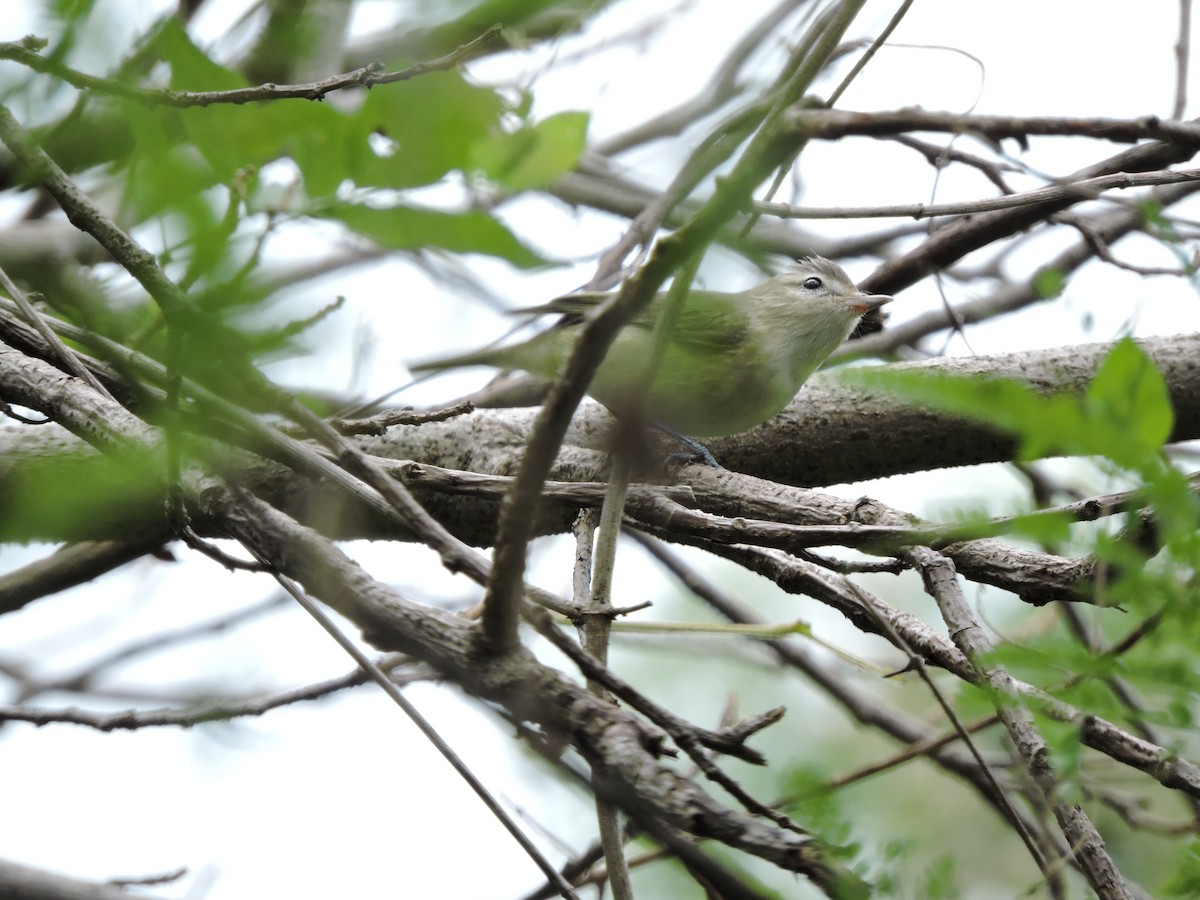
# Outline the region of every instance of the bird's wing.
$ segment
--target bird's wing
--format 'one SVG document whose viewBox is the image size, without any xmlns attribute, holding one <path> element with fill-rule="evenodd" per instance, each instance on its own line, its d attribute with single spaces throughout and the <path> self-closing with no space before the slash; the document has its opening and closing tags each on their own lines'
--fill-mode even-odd
<svg viewBox="0 0 1200 900">
<path fill-rule="evenodd" d="M 739 345 L 745 338 L 748 328 L 748 321 L 744 311 L 742 295 L 695 290 L 690 293 L 677 322 L 673 339 L 682 344 L 713 348 Z M 522 315 L 557 314 L 571 316 L 586 316 L 613 295 L 605 292 L 578 292 L 558 298 L 540 306 L 524 308 L 513 312 Z M 665 294 L 658 294 L 646 309 L 628 324 L 632 327 L 651 329 L 661 313 L 665 302 Z"/>
<path fill-rule="evenodd" d="M 689 294 L 674 330 L 673 339 L 680 344 L 691 345 L 704 348 L 717 349 L 740 346 L 746 338 L 749 328 L 749 321 L 744 308 L 744 295 L 693 290 Z"/>
</svg>

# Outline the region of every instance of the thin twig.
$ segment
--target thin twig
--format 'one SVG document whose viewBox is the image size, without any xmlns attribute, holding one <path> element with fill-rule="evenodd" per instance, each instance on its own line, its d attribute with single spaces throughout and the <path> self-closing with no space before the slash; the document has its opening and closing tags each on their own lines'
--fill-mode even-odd
<svg viewBox="0 0 1200 900">
<path fill-rule="evenodd" d="M 1172 118 L 1182 119 L 1187 109 L 1187 93 L 1190 56 L 1191 14 L 1192 0 L 1179 0 L 1179 28 L 1178 37 L 1175 45 L 1176 77 L 1175 93 L 1172 108 Z"/>
<path fill-rule="evenodd" d="M 335 418 L 330 420 L 330 426 L 343 435 L 384 435 L 390 427 L 402 425 L 416 425 L 444 421 L 458 416 L 470 414 L 476 408 L 468 401 L 463 401 L 440 409 L 415 411 L 410 408 L 385 410 L 368 418 L 354 419 Z"/>
<path fill-rule="evenodd" d="M 27 682 L 17 695 L 15 702 L 24 704 L 39 695 L 51 692 L 65 692 L 82 693 L 88 691 L 104 671 L 135 659 L 163 651 L 214 633 L 226 632 L 256 617 L 278 608 L 285 598 L 280 595 L 209 621 L 196 623 L 130 643 L 95 660 L 74 673 L 35 682 Z"/>
<path fill-rule="evenodd" d="M 983 321 L 1048 300 L 1045 291 L 1038 289 L 1042 273 L 1071 274 L 1095 258 L 1094 246 L 1082 238 L 1048 261 L 1029 277 L 1017 283 L 1003 286 L 988 295 L 954 306 L 954 317 L 967 324 Z M 918 315 L 902 323 L 892 325 L 884 332 L 862 338 L 831 355 L 830 363 L 860 356 L 873 355 L 889 356 L 902 346 L 916 346 L 920 339 L 943 330 L 953 323 L 944 309 Z M 1087 220 L 1092 233 L 1111 243 L 1140 229 L 1146 221 L 1142 209 L 1121 208 L 1102 213 Z M 1149 193 L 1148 199 L 1164 209 L 1200 192 L 1200 185 L 1190 180 L 1184 183 L 1156 188 Z M 904 267 L 906 272 L 892 277 L 912 278 L 925 264 L 926 254 L 919 253 Z M 1000 210 L 977 217 L 1014 215 L 1026 206 L 1010 210 Z M 951 229 L 946 229 L 930 241 L 941 244 Z M 962 220 L 954 226 L 970 226 L 970 220 Z M 936 250 L 958 253 L 947 246 Z M 976 239 L 973 235 L 968 242 L 973 245 Z"/>
<path fill-rule="evenodd" d="M 17 305 L 28 323 L 35 328 L 40 335 L 70 372 L 83 380 L 104 397 L 115 401 L 113 397 L 94 375 L 80 361 L 75 353 L 66 347 L 30 302 L 24 293 L 12 280 L 4 269 L 0 267 L 0 285 Z"/>
<path fill-rule="evenodd" d="M 268 569 L 279 584 L 335 641 L 405 714 L 471 789 L 549 880 L 556 885 L 561 896 L 570 900 L 579 900 L 575 890 L 524 833 L 516 822 L 449 744 L 407 698 L 393 680 L 374 663 L 294 581 L 274 568 L 268 559 L 260 555 L 253 547 L 246 545 L 264 568 Z"/>
<path fill-rule="evenodd" d="M 299 688 L 242 700 L 221 700 L 190 707 L 161 709 L 132 709 L 113 712 L 91 712 L 75 708 L 55 709 L 29 707 L 16 705 L 0 706 L 0 721 L 23 721 L 39 726 L 51 724 L 74 724 L 105 732 L 160 727 L 189 728 L 208 723 L 226 722 L 239 718 L 260 716 L 272 710 L 296 703 L 322 699 L 334 693 L 366 683 L 366 676 L 359 668 L 345 675 Z M 405 684 L 431 680 L 436 676 L 428 667 L 421 666 L 408 673 L 390 675 L 397 683 Z M 404 658 L 394 654 L 378 664 L 389 671 L 402 663 Z"/>
<path fill-rule="evenodd" d="M 701 746 L 758 765 L 765 765 L 766 759 L 760 752 L 746 745 L 745 741 L 755 732 L 771 725 L 783 714 L 781 710 L 772 711 L 772 715 L 754 720 L 754 727 L 739 727 L 715 731 L 691 724 L 643 695 L 594 658 L 584 649 L 563 634 L 558 625 L 541 610 L 535 610 L 528 617 L 536 630 L 575 664 L 586 677 L 595 681 L 631 708 L 635 709 L 682 744 L 685 740 L 693 746 Z"/>
<path fill-rule="evenodd" d="M 861 766 L 850 772 L 830 778 L 825 787 L 829 791 L 843 788 L 891 770 L 912 760 L 924 757 L 934 757 L 936 751 L 953 743 L 962 741 L 962 733 L 955 728 L 945 733 L 934 735 L 909 745 L 902 750 L 876 762 Z M 969 735 L 988 729 L 1000 721 L 998 716 L 990 715 L 971 724 L 962 726 L 962 732 Z M 1005 806 L 1003 810 L 1007 816 L 1015 816 L 1019 814 L 1012 806 Z M 996 783 L 993 779 L 988 786 L 995 787 Z M 988 796 L 995 796 L 991 791 Z"/>
<path fill-rule="evenodd" d="M 810 207 L 758 201 L 753 205 L 756 211 L 782 218 L 815 219 L 840 219 L 902 217 L 918 220 L 933 217 L 971 214 L 981 212 L 1015 208 L 1043 202 L 1067 199 L 1098 199 L 1105 190 L 1192 182 L 1200 180 L 1200 168 L 1142 173 L 1117 173 L 1079 181 L 1052 185 L 1039 189 L 992 198 L 960 202 L 902 204 L 871 207 Z"/>
<path fill-rule="evenodd" d="M 973 760 L 949 749 L 924 723 L 909 718 L 869 694 L 854 687 L 841 670 L 820 663 L 804 648 L 792 640 L 777 639 L 766 644 L 782 664 L 803 673 L 864 725 L 875 727 L 908 746 L 902 753 L 918 748 L 940 766 L 964 779 L 1005 821 L 1014 811 L 994 789 L 994 782 L 984 774 Z M 716 587 L 687 566 L 661 542 L 633 531 L 633 536 L 691 590 L 720 614 L 731 621 L 750 625 L 763 624 L 763 620 L 743 602 Z M 1035 827 L 1030 820 L 1026 827 Z"/>
<path fill-rule="evenodd" d="M 795 107 L 782 116 L 782 127 L 797 138 L 827 140 L 836 140 L 850 136 L 884 136 L 913 131 L 979 135 L 993 140 L 1037 136 L 1080 136 L 1120 143 L 1154 140 L 1194 148 L 1200 144 L 1200 123 L 1163 119 L 1156 116 L 1145 116 L 1136 118 L 1084 117 L 1033 117 L 986 115 L 966 115 L 909 108 L 897 111 L 869 113 Z"/>
<path fill-rule="evenodd" d="M 850 71 L 837 86 L 827 101 L 829 107 L 835 107 L 841 96 L 884 44 L 901 22 L 908 12 L 913 4 L 914 0 L 903 0 L 899 7 L 889 20 L 887 24 L 877 37 L 872 41 L 866 52 L 856 60 Z"/>
<path fill-rule="evenodd" d="M 594 148 L 596 152 L 609 157 L 654 140 L 679 134 L 735 96 L 739 88 L 738 77 L 749 58 L 792 12 L 805 4 L 807 0 L 783 0 L 754 25 L 726 54 L 705 85 L 694 97 L 672 109 L 661 112 L 643 123 L 602 141 Z"/>
<path fill-rule="evenodd" d="M 219 91 L 182 91 L 139 88 L 120 81 L 93 76 L 74 70 L 58 61 L 41 56 L 38 51 L 45 42 L 31 37 L 18 42 L 0 43 L 0 59 L 13 60 L 35 71 L 53 75 L 77 88 L 131 100 L 144 104 L 177 107 L 204 107 L 216 104 L 240 104 L 287 99 L 321 100 L 330 93 L 352 87 L 364 87 L 401 82 L 434 71 L 449 69 L 469 59 L 501 32 L 501 25 L 494 25 L 479 36 L 441 57 L 392 72 L 384 72 L 382 63 L 374 62 L 355 70 L 310 83 L 289 85 L 263 84 L 258 86 Z"/>
<path fill-rule="evenodd" d="M 767 134 L 776 135 L 780 118 L 788 107 L 795 105 L 816 105 L 818 101 L 804 96 L 815 77 L 814 61 L 823 68 L 835 54 L 838 48 L 830 42 L 839 41 L 862 4 L 832 4 L 819 14 L 813 24 L 791 50 L 787 64 L 766 95 L 767 108 L 758 135 L 759 141 Z M 782 156 L 775 167 L 775 175 L 765 194 L 768 200 L 775 194 L 802 151 L 807 141 L 802 134 L 793 139 L 787 153 Z M 742 226 L 739 237 L 744 239 L 756 225 L 759 217 L 757 213 L 751 212 Z"/>
<path fill-rule="evenodd" d="M 1096 258 L 1115 267 L 1146 277 L 1163 275 L 1180 277 L 1187 275 L 1187 269 L 1181 266 L 1169 267 L 1158 267 L 1140 266 L 1125 262 L 1115 256 L 1104 236 L 1091 227 L 1087 220 L 1071 213 L 1060 213 L 1050 219 L 1056 224 L 1064 224 L 1078 231 L 1094 254 Z"/>
<path fill-rule="evenodd" d="M 574 602 L 581 607 L 579 626 L 583 647 L 603 665 L 607 665 L 609 641 L 612 624 L 612 577 L 615 566 L 616 544 L 623 512 L 624 492 L 629 480 L 629 466 L 615 458 L 610 478 L 609 492 L 599 516 L 581 516 L 577 524 L 578 562 L 580 570 L 585 559 L 591 563 L 589 580 L 581 570 Z M 606 778 L 601 766 L 593 773 L 593 786 L 601 846 L 609 875 L 609 888 L 615 900 L 633 900 L 633 893 L 628 864 L 624 851 L 625 839 L 617 806 L 604 796 L 598 786 Z M 603 684 L 589 677 L 588 690 L 601 699 L 611 700 Z M 591 545 L 598 521 L 599 526 L 594 553 Z"/>
</svg>

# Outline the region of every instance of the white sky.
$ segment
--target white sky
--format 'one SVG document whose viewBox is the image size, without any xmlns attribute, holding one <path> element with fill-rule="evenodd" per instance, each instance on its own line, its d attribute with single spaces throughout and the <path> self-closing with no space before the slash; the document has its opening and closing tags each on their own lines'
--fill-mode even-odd
<svg viewBox="0 0 1200 900">
<path fill-rule="evenodd" d="M 155 887 L 157 896 L 210 898 L 371 896 L 512 897 L 539 883 L 534 867 L 401 715 L 373 688 L 222 727 L 101 734 L 77 727 L 8 725 L 0 736 L 0 852 L 9 859 L 86 877 L 132 876 L 189 867 L 191 874 L 176 885 Z M 1126 116 L 1170 113 L 1177 4 L 1144 4 L 1139 14 L 1084 15 L 1078 3 L 986 2 L 919 0 L 893 40 L 927 46 L 886 48 L 845 97 L 843 108 L 877 109 L 906 106 L 961 111 L 977 101 L 981 113 Z M 543 53 L 480 64 L 477 76 L 533 83 L 539 116 L 578 107 L 593 111 L 591 137 L 600 139 L 690 96 L 733 40 L 732 8 L 746 27 L 770 4 L 763 0 L 650 3 L 626 0 L 598 18 L 593 32 Z M 227 573 L 181 549 L 179 566 L 145 561 L 3 619 L 0 658 L 48 676 L 83 663 L 124 640 L 211 619 L 273 593 L 267 579 Z M 477 344 L 503 333 L 504 320 L 454 296 L 433 299 L 425 276 L 400 261 L 339 278 L 329 292 L 347 295 L 350 307 L 324 330 L 319 358 L 278 364 L 271 374 L 285 381 L 335 387 L 349 384 L 354 330 L 365 322 L 376 338 L 366 387 L 378 391 L 404 381 L 402 361 L 428 355 L 430 347 Z M 300 611 L 287 607 L 214 640 L 144 660 L 117 672 L 106 688 L 154 686 L 179 695 L 218 686 L 250 694 L 340 674 L 351 664 Z M 970 335 L 979 354 L 1078 341 L 1084 312 L 1096 319 L 1092 339 L 1107 340 L 1133 315 L 1140 335 L 1200 329 L 1197 296 L 1178 280 L 1147 279 L 1095 266 L 1072 281 L 1064 304 L 1020 316 Z M 532 836 L 558 861 L 563 851 L 545 832 L 579 850 L 594 831 L 589 806 L 538 769 L 494 719 L 447 688 L 421 686 L 407 692 L 494 791 L 537 822 Z M 514 306 L 537 302 L 585 281 L 596 258 L 620 233 L 619 221 L 534 200 L 505 211 L 516 230 L 558 240 L 549 250 L 578 264 L 529 275 L 493 262 L 474 262 Z M 805 151 L 804 201 L 817 206 L 930 201 L 933 173 L 910 163 L 881 172 L 853 147 L 827 143 Z M 350 549 L 369 569 L 420 599 L 444 593 L 469 599 L 474 591 L 420 550 L 358 544 Z M 618 573 L 618 596 L 654 596 L 672 587 L 628 552 Z M 607 42 L 661 9 L 676 9 L 671 26 L 636 48 Z M 648 690 L 678 702 L 699 721 L 712 721 L 721 698 L 688 698 L 688 685 L 654 684 Z M 557 591 L 568 584 L 563 544 L 535 554 L 533 576 Z M 614 655 L 623 674 L 652 672 L 655 655 L 681 652 L 631 641 Z M 668 179 L 679 156 L 660 144 L 629 155 L 631 169 Z M 136 0 L 98 0 L 98 6 L 131 28 L 170 4 Z M 17 3 L 0 24 L 0 41 L 39 31 L 35 3 Z M 864 488 L 874 496 L 919 511 L 921 503 L 911 481 L 893 479 Z M 940 302 L 928 284 L 902 293 L 892 312 L 899 320 Z M 719 259 L 704 272 L 714 286 L 742 286 L 754 273 Z M 984 185 L 956 177 L 942 181 L 936 200 L 967 199 L 989 193 Z M 1105 152 L 1082 140 L 1055 153 L 1078 152 L 1074 162 L 1042 155 L 1047 170 L 1080 164 Z M 896 4 L 875 2 L 852 32 L 860 36 L 877 32 Z M 978 474 L 968 471 L 941 476 L 942 496 L 977 490 Z M 467 382 L 446 378 L 425 385 L 413 400 L 445 400 Z M 1120 246 L 1140 262 L 1171 265 L 1162 248 L 1143 241 Z M 0 568 L 7 570 L 45 554 L 48 548 L 0 548 Z M 202 24 L 225 24 L 241 2 L 224 0 Z M 803 611 L 837 638 L 852 639 L 832 616 Z M 288 252 L 304 254 L 325 238 L 297 235 Z M 834 234 L 872 227 L 861 223 L 811 223 Z M 962 49 L 984 62 L 986 77 L 964 56 L 928 44 Z M 385 18 L 391 5 L 377 1 L 363 15 Z M 581 47 L 608 47 L 557 67 Z M 798 687 L 787 702 L 794 711 L 809 694 Z M 74 704 L 77 696 L 42 697 L 48 705 Z M 667 600 L 654 613 L 664 618 L 674 605 Z M 313 291 L 314 309 L 331 298 Z"/>
</svg>

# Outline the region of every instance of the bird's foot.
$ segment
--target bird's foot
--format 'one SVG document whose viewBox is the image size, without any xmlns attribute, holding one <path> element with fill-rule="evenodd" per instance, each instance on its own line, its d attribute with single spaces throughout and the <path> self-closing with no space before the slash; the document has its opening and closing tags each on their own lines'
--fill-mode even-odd
<svg viewBox="0 0 1200 900">
<path fill-rule="evenodd" d="M 668 431 L 672 436 L 686 447 L 686 451 L 677 452 L 670 455 L 666 461 L 666 466 L 679 465 L 690 463 L 701 463 L 719 469 L 723 468 L 706 446 L 694 439 L 673 431 Z"/>
</svg>

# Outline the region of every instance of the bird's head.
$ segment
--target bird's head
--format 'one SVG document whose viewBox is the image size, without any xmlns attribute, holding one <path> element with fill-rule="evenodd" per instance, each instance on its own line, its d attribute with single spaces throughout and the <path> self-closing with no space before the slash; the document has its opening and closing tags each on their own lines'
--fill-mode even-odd
<svg viewBox="0 0 1200 900">
<path fill-rule="evenodd" d="M 772 294 L 790 301 L 811 301 L 817 304 L 827 306 L 857 317 L 882 306 L 892 300 L 892 296 L 866 294 L 858 288 L 840 265 L 833 261 L 819 256 L 810 256 L 799 260 L 795 266 L 766 283 L 772 287 Z"/>
</svg>

